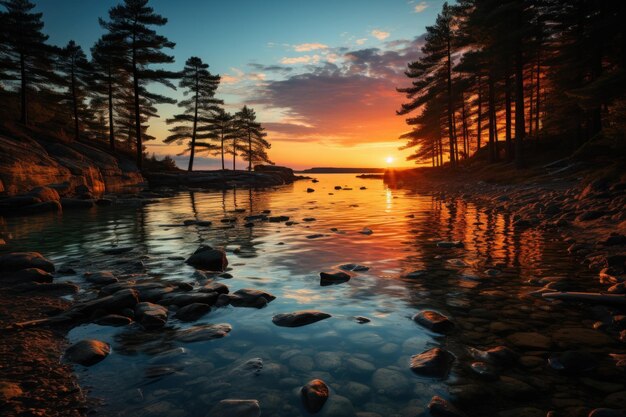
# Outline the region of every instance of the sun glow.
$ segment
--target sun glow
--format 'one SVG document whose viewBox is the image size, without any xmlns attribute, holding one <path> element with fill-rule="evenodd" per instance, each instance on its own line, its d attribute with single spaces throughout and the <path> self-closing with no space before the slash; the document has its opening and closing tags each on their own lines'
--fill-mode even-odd
<svg viewBox="0 0 626 417">
<path fill-rule="evenodd" d="M 391 156 L 387 156 L 385 160 L 388 165 L 392 164 L 394 162 L 394 158 Z"/>
</svg>

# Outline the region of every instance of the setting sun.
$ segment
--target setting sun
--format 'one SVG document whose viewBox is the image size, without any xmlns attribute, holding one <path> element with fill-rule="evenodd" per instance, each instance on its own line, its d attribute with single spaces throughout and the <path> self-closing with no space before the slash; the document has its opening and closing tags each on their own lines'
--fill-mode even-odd
<svg viewBox="0 0 626 417">
<path fill-rule="evenodd" d="M 385 160 L 388 165 L 392 164 L 394 162 L 394 158 L 391 156 L 387 156 Z"/>
</svg>

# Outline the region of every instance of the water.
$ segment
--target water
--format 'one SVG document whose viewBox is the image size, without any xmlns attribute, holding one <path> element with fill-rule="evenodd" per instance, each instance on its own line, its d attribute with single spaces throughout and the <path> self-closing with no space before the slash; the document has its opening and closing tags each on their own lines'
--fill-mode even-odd
<svg viewBox="0 0 626 417">
<path fill-rule="evenodd" d="M 147 332 L 135 325 L 119 328 L 87 324 L 74 328 L 69 335 L 70 342 L 92 337 L 112 344 L 112 355 L 91 368 L 76 368 L 81 384 L 102 401 L 97 414 L 117 416 L 203 416 L 219 401 L 226 398 L 259 399 L 264 416 L 305 416 L 297 390 L 312 378 L 322 378 L 333 392 L 321 415 L 348 416 L 367 411 L 384 416 L 421 416 L 432 395 L 465 399 L 468 414 L 492 415 L 495 411 L 531 403 L 542 409 L 565 407 L 555 403 L 554 397 L 593 405 L 603 395 L 547 368 L 545 352 L 521 352 L 529 364 L 498 370 L 502 376 L 525 382 L 533 389 L 531 396 L 513 394 L 507 398 L 498 382 L 484 382 L 469 371 L 468 347 L 481 349 L 508 344 L 507 336 L 517 331 L 536 331 L 547 335 L 564 326 L 590 328 L 591 322 L 582 310 L 549 303 L 526 294 L 537 289 L 526 282 L 546 276 L 573 276 L 572 285 L 592 278 L 566 255 L 565 246 L 556 236 L 533 230 L 515 231 L 509 216 L 462 201 L 407 189 L 389 189 L 382 181 L 330 174 L 317 176 L 319 183 L 301 182 L 273 189 L 183 192 L 143 207 L 108 207 L 55 215 L 4 219 L 3 229 L 12 235 L 14 247 L 40 251 L 58 265 L 71 262 L 79 273 L 102 269 L 127 272 L 142 260 L 146 271 L 131 278 L 198 284 L 194 269 L 175 257 L 188 257 L 201 243 L 226 249 L 233 279 L 219 279 L 233 291 L 242 288 L 263 289 L 278 297 L 264 309 L 226 307 L 214 310 L 194 323 L 182 323 L 171 316 L 165 329 Z M 435 346 L 445 347 L 458 357 L 449 377 L 441 380 L 413 375 L 408 366 L 409 357 Z M 229 323 L 233 329 L 226 338 L 185 344 L 175 339 L 178 330 L 206 323 Z M 282 328 L 271 323 L 273 314 L 313 308 L 333 315 L 330 319 L 299 328 Z M 457 326 L 447 337 L 430 332 L 413 322 L 410 318 L 421 309 L 434 309 L 450 317 Z M 320 287 L 319 271 L 332 271 L 347 263 L 366 265 L 370 271 L 357 273 L 345 284 Z M 265 211 L 288 216 L 299 224 L 259 222 L 252 228 L 244 227 L 243 217 Z M 126 255 L 104 256 L 101 250 L 115 246 L 133 246 L 135 250 Z M 77 275 L 62 278 L 81 284 L 80 299 L 96 291 Z M 439 240 L 460 240 L 466 243 L 463 249 L 436 248 Z M 178 226 L 188 219 L 213 221 L 213 226 Z M 264 367 L 254 373 L 245 362 L 260 357 Z M 414 270 L 427 270 L 423 277 L 410 279 L 402 277 Z M 367 316 L 372 322 L 359 325 L 354 316 Z M 224 217 L 238 217 L 233 225 L 219 222 Z M 478 388 L 475 404 L 464 397 Z M 374 232 L 370 236 L 359 233 L 365 226 Z M 353 190 L 334 190 L 336 184 Z M 497 276 L 485 271 L 496 268 Z M 317 191 L 307 194 L 307 186 Z"/>
</svg>

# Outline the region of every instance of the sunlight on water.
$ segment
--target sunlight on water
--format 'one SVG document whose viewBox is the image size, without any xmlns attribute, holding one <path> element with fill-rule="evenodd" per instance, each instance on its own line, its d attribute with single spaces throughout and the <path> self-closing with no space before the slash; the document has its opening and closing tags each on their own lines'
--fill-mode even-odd
<svg viewBox="0 0 626 417">
<path fill-rule="evenodd" d="M 565 255 L 563 246 L 537 231 L 514 231 L 511 218 L 491 210 L 486 211 L 470 203 L 404 189 L 390 189 L 380 180 L 357 179 L 354 175 L 318 175 L 319 183 L 301 182 L 271 190 L 188 191 L 142 207 L 112 207 L 47 216 L 6 219 L 3 227 L 11 234 L 17 247 L 41 251 L 58 265 L 77 260 L 85 267 L 116 270 L 129 261 L 142 261 L 149 279 L 197 284 L 193 268 L 183 262 L 201 243 L 226 249 L 233 279 L 221 279 L 232 291 L 242 288 L 263 289 L 278 297 L 263 309 L 226 307 L 215 309 L 191 325 L 170 317 L 165 329 L 147 332 L 133 325 L 122 328 L 83 325 L 70 332 L 70 339 L 97 338 L 112 344 L 113 355 L 93 367 L 78 370 L 82 386 L 89 387 L 93 396 L 103 400 L 102 414 L 125 416 L 203 416 L 218 401 L 228 398 L 259 399 L 264 416 L 307 416 L 297 394 L 299 387 L 313 378 L 321 378 L 331 386 L 332 396 L 321 415 L 349 416 L 361 410 L 388 416 L 419 415 L 433 394 L 449 397 L 450 386 L 474 382 L 460 359 L 467 357 L 467 347 L 484 348 L 502 344 L 503 338 L 488 330 L 490 322 L 524 323 L 524 328 L 547 328 L 546 313 L 524 294 L 534 289 L 524 283 L 532 277 L 570 273 L 576 268 Z M 457 355 L 457 363 L 447 381 L 418 377 L 408 367 L 410 356 L 440 344 Z M 186 344 L 175 339 L 177 332 L 194 324 L 229 323 L 233 330 L 226 338 Z M 416 312 L 429 307 L 447 315 L 457 324 L 457 331 L 446 337 L 432 333 L 410 320 Z M 333 315 L 330 319 L 299 328 L 281 328 L 272 323 L 273 314 L 313 308 Z M 354 273 L 350 282 L 322 288 L 319 284 L 319 271 L 335 271 L 340 264 L 354 263 L 370 267 L 368 272 Z M 254 227 L 245 227 L 243 217 L 269 210 L 272 216 L 285 215 L 297 224 L 255 222 Z M 115 257 L 101 254 L 103 249 L 114 246 L 133 246 L 135 251 Z M 460 240 L 466 244 L 464 249 L 441 249 L 435 245 L 440 240 Z M 212 226 L 182 226 L 185 220 L 211 220 Z M 245 361 L 261 357 L 263 369 L 256 373 Z M 76 275 L 66 278 L 80 283 L 85 295 L 93 290 Z M 426 271 L 418 278 L 402 278 L 415 269 Z M 361 325 L 353 317 L 366 316 L 372 321 Z M 367 227 L 374 233 L 360 234 Z"/>
</svg>

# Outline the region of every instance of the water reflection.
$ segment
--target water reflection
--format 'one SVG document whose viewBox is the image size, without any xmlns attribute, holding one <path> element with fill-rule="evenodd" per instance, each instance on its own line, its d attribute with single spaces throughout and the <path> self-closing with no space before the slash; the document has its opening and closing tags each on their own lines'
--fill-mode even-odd
<svg viewBox="0 0 626 417">
<path fill-rule="evenodd" d="M 198 284 L 194 270 L 182 261 L 202 243 L 227 249 L 232 279 L 223 281 L 232 291 L 242 288 L 257 288 L 273 293 L 277 298 L 264 309 L 228 308 L 215 309 L 195 323 L 183 323 L 171 317 L 165 330 L 147 332 L 134 325 L 120 329 L 87 324 L 71 331 L 72 341 L 91 336 L 111 343 L 114 353 L 101 363 L 79 373 L 82 383 L 106 401 L 101 411 L 103 415 L 180 416 L 202 415 L 222 398 L 259 398 L 264 416 L 307 416 L 296 393 L 298 387 L 317 376 L 327 381 L 334 393 L 328 407 L 349 416 L 361 410 L 385 416 L 420 415 L 432 394 L 449 397 L 457 385 L 484 384 L 469 373 L 467 347 L 485 348 L 506 343 L 506 335 L 521 329 L 548 332 L 565 317 L 576 323 L 582 313 L 561 309 L 545 312 L 547 306 L 524 294 L 534 289 L 525 283 L 532 277 L 560 274 L 586 275 L 564 255 L 564 247 L 543 232 L 514 229 L 510 216 L 457 199 L 447 199 L 409 189 L 390 189 L 379 181 L 358 179 L 350 175 L 320 175 L 318 184 L 302 183 L 266 190 L 189 191 L 145 206 L 129 207 L 118 206 L 34 217 L 3 219 L 2 228 L 13 236 L 14 248 L 40 251 L 59 264 L 73 261 L 78 274 L 67 278 L 81 283 L 84 297 L 96 291 L 79 278 L 84 270 L 106 269 L 129 274 L 129 265 L 139 268 L 127 279 Z M 408 357 L 433 346 L 445 346 L 459 358 L 446 382 L 417 377 L 408 370 Z M 334 317 L 302 328 L 281 328 L 271 324 L 273 314 L 309 308 L 320 309 Z M 445 337 L 426 331 L 409 318 L 422 308 L 434 309 L 453 318 L 458 330 Z M 190 343 L 177 341 L 177 332 L 197 324 L 228 323 L 234 328 L 226 338 Z M 357 263 L 371 268 L 341 285 L 320 287 L 318 274 L 346 263 Z M 293 224 L 256 221 L 253 227 L 247 227 L 244 217 L 264 213 L 289 216 Z M 478 416 L 509 406 L 516 400 L 506 399 L 473 406 Z M 124 255 L 106 256 L 101 250 L 114 246 L 132 246 L 134 250 Z M 439 240 L 462 240 L 465 248 L 442 249 L 435 246 Z M 367 316 L 372 322 L 358 325 L 353 316 Z M 253 371 L 255 357 L 264 361 L 261 372 Z M 203 223 L 184 226 L 185 220 L 212 221 L 211 226 Z M 405 278 L 409 271 L 425 270 L 418 278 Z M 550 394 L 537 399 L 537 405 L 549 404 Z M 524 370 L 512 369 L 508 376 L 523 377 Z M 373 230 L 371 236 L 359 233 L 365 226 Z M 334 190 L 337 184 L 353 190 Z M 593 404 L 592 393 L 582 395 Z M 571 383 L 566 380 L 557 380 L 564 387 Z M 305 188 L 313 186 L 315 193 L 307 193 Z"/>
</svg>

